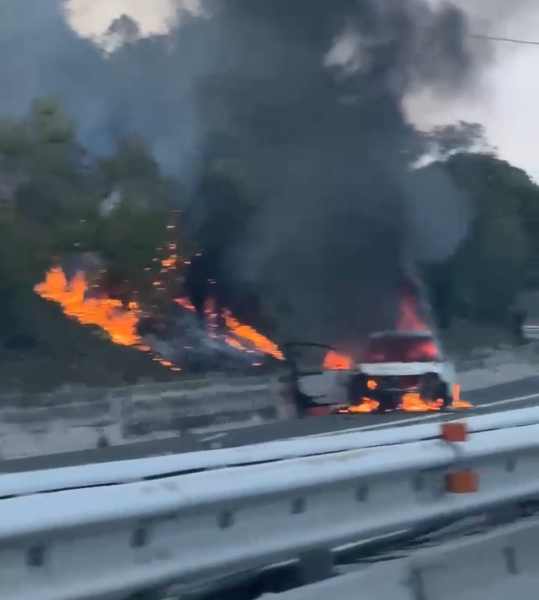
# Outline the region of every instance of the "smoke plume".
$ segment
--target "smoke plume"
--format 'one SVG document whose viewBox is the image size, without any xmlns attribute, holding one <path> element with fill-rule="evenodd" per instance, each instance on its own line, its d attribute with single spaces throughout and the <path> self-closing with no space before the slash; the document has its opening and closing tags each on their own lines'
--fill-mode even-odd
<svg viewBox="0 0 539 600">
<path fill-rule="evenodd" d="M 238 280 L 267 292 L 267 306 L 281 325 L 281 337 L 297 337 L 348 345 L 371 330 L 392 326 L 397 310 L 396 288 L 411 264 L 448 257 L 457 248 L 467 231 L 467 204 L 441 171 L 415 172 L 409 166 L 421 150 L 421 137 L 406 121 L 401 104 L 406 95 L 428 87 L 443 95 L 466 91 L 486 58 L 473 44 L 464 15 L 452 5 L 415 0 L 203 0 L 198 13 L 183 12 L 176 26 L 166 35 L 153 39 L 136 39 L 136 28 L 122 20 L 113 32 L 130 31 L 130 42 L 106 56 L 89 41 L 78 38 L 67 26 L 62 2 L 51 0 L 5 0 L 0 7 L 0 112 L 20 113 L 35 95 L 57 94 L 75 118 L 83 141 L 98 153 L 108 150 L 117 136 L 135 131 L 148 139 L 164 169 L 194 189 L 200 160 L 217 134 L 230 141 L 231 151 L 241 164 L 257 199 L 257 210 L 245 237 L 226 251 L 225 264 Z"/>
<path fill-rule="evenodd" d="M 206 127 L 229 132 L 249 176 L 260 194 L 260 206 L 246 239 L 228 256 L 229 266 L 243 278 L 266 289 L 285 336 L 329 342 L 348 347 L 369 331 L 394 326 L 398 307 L 397 289 L 404 275 L 416 263 L 450 257 L 467 232 L 466 202 L 441 171 L 415 172 L 409 166 L 421 147 L 420 135 L 406 122 L 401 104 L 407 93 L 428 86 L 443 94 L 466 89 L 485 57 L 472 52 L 466 18 L 450 4 L 433 8 L 418 0 L 333 0 L 329 1 L 211 0 L 204 4 L 210 16 L 204 26 L 207 67 L 197 83 L 199 115 Z"/>
</svg>

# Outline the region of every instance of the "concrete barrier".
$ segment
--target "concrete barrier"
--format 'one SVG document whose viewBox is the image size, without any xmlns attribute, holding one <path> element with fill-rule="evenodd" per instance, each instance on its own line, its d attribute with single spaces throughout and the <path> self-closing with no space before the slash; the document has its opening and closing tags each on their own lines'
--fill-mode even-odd
<svg viewBox="0 0 539 600">
<path fill-rule="evenodd" d="M 249 375 L 235 376 L 218 375 L 209 377 L 166 383 L 137 385 L 119 388 L 77 388 L 61 390 L 55 393 L 36 395 L 12 395 L 6 399 L 0 412 L 0 423 L 44 430 L 50 424 L 61 422 L 68 423 L 72 426 L 101 428 L 115 424 L 120 426 L 122 438 L 127 439 L 163 432 L 184 433 L 193 429 L 228 424 L 252 423 L 254 419 L 262 422 L 283 418 L 286 412 L 280 393 L 279 379 L 277 375 Z"/>
</svg>

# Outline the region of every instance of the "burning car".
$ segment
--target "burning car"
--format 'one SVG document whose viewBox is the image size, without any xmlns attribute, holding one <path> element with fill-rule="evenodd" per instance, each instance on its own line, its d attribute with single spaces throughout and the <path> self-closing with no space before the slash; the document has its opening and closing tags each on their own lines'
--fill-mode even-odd
<svg viewBox="0 0 539 600">
<path fill-rule="evenodd" d="M 289 392 L 299 416 L 327 413 L 385 412 L 398 409 L 411 410 L 435 410 L 451 408 L 458 399 L 455 368 L 443 353 L 433 333 L 427 330 L 399 331 L 374 332 L 368 339 L 359 364 L 337 353 L 335 349 L 322 344 L 296 343 L 286 345 L 283 352 L 290 367 Z"/>
</svg>

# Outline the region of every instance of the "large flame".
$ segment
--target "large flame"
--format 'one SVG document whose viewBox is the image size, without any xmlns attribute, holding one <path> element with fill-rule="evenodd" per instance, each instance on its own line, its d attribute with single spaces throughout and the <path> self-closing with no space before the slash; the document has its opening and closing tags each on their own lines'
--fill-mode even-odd
<svg viewBox="0 0 539 600">
<path fill-rule="evenodd" d="M 428 331 L 430 328 L 423 318 L 420 317 L 420 303 L 418 298 L 406 290 L 403 290 L 400 297 L 399 312 L 396 327 L 397 330 L 404 331 Z"/>
<path fill-rule="evenodd" d="M 401 410 L 408 412 L 422 412 L 439 411 L 443 406 L 443 402 L 440 398 L 434 402 L 429 402 L 421 399 L 420 394 L 415 392 L 403 394 L 401 406 Z M 339 354 L 334 351 L 329 351 L 326 356 L 323 365 L 323 369 L 334 370 L 350 370 L 354 362 L 349 358 Z M 344 413 L 370 413 L 376 411 L 379 407 L 379 402 L 370 398 L 364 396 L 360 404 L 347 406 L 341 410 Z M 472 404 L 460 398 L 460 386 L 454 384 L 453 389 L 453 408 L 458 409 L 465 409 L 472 408 Z M 369 381 L 366 386 L 372 390 L 376 388 L 376 381 Z"/>
<path fill-rule="evenodd" d="M 66 315 L 77 320 L 84 325 L 94 325 L 105 331 L 113 342 L 120 345 L 131 346 L 143 351 L 149 351 L 148 347 L 144 345 L 141 338 L 137 333 L 137 325 L 141 317 L 141 312 L 137 302 L 130 302 L 126 309 L 120 300 L 105 297 L 88 297 L 89 287 L 83 274 L 78 272 L 71 281 L 68 281 L 62 269 L 56 267 L 49 270 L 43 282 L 35 286 L 34 291 L 43 298 L 58 303 Z M 153 356 L 155 361 L 175 371 L 180 370 L 170 362 L 158 356 Z"/>
<path fill-rule="evenodd" d="M 43 298 L 60 304 L 64 313 L 68 316 L 74 318 L 84 325 L 95 325 L 106 331 L 113 343 L 129 346 L 136 346 L 142 342 L 136 331 L 137 324 L 140 318 L 139 306 L 135 303 L 131 303 L 127 309 L 123 308 L 122 301 L 108 298 L 88 297 L 88 285 L 83 275 L 78 272 L 69 283 L 61 267 L 52 268 L 47 274 L 44 281 L 35 287 L 35 291 Z"/>
<path fill-rule="evenodd" d="M 77 273 L 73 279 L 68 281 L 61 267 L 54 267 L 48 271 L 43 282 L 35 286 L 35 292 L 43 298 L 58 303 L 66 315 L 77 320 L 84 325 L 95 325 L 105 331 L 114 343 L 127 346 L 131 346 L 143 351 L 150 351 L 137 332 L 137 327 L 142 315 L 139 305 L 135 302 L 130 302 L 126 308 L 120 300 L 112 299 L 100 293 L 90 296 L 90 287 L 82 273 Z M 283 356 L 276 345 L 254 329 L 241 323 L 227 312 L 226 317 L 226 325 L 235 336 L 224 335 L 223 339 L 231 346 L 248 353 L 265 353 L 282 360 Z M 173 370 L 180 370 L 170 362 L 155 355 L 154 360 Z M 177 302 L 192 311 L 192 305 L 185 299 L 181 299 Z M 210 322 L 210 335 L 217 338 L 218 334 L 212 330 Z M 163 265 L 165 269 L 170 265 Z"/>
</svg>

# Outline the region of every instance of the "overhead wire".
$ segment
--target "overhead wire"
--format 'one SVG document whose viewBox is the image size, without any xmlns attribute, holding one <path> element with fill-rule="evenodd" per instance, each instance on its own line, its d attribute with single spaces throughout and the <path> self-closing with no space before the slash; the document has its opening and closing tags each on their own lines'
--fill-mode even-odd
<svg viewBox="0 0 539 600">
<path fill-rule="evenodd" d="M 539 46 L 539 41 L 528 40 L 524 40 L 513 38 L 508 38 L 504 37 L 494 36 L 483 34 L 469 34 L 469 37 L 480 39 L 510 43 L 524 45 L 530 45 Z"/>
</svg>

